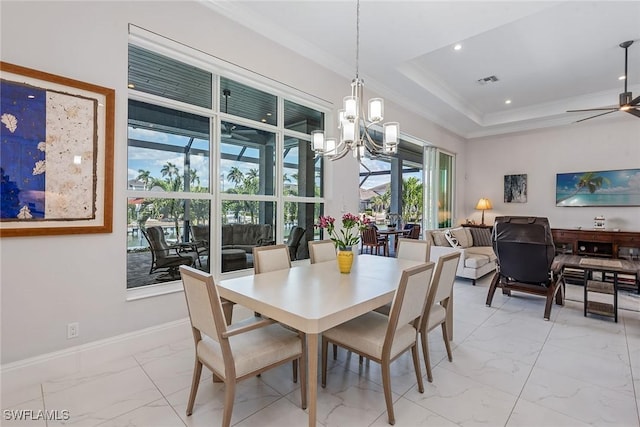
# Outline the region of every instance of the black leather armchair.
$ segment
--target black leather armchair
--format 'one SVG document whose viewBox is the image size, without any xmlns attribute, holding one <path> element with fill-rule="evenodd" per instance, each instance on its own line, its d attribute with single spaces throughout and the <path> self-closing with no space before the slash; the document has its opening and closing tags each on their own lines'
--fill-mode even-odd
<svg viewBox="0 0 640 427">
<path fill-rule="evenodd" d="M 549 320 L 554 297 L 558 305 L 564 305 L 564 280 L 561 275 L 557 276 L 551 267 L 555 256 L 555 250 L 550 226 L 547 218 L 541 217 L 496 217 L 492 238 L 493 249 L 497 257 L 497 269 L 488 292 L 486 305 L 490 306 L 497 287 L 501 287 L 503 294 L 510 296 L 513 290 L 547 297 L 544 315 L 545 320 Z"/>
</svg>

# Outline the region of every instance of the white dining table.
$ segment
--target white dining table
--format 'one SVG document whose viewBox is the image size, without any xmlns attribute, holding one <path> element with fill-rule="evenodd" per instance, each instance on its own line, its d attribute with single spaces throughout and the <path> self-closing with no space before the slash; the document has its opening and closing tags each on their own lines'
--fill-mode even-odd
<svg viewBox="0 0 640 427">
<path fill-rule="evenodd" d="M 305 333 L 307 337 L 308 363 L 308 397 L 309 426 L 315 426 L 317 415 L 318 339 L 322 332 L 366 313 L 392 301 L 403 270 L 420 264 L 419 262 L 372 255 L 359 255 L 354 257 L 354 263 L 350 274 L 340 274 L 336 261 L 297 266 L 287 269 L 223 280 L 218 284 L 220 296 Z"/>
</svg>

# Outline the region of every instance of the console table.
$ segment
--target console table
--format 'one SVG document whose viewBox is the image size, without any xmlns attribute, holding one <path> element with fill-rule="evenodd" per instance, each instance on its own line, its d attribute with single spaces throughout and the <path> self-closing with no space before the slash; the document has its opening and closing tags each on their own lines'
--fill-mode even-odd
<svg viewBox="0 0 640 427">
<path fill-rule="evenodd" d="M 591 256 L 611 258 L 621 258 L 633 260 L 640 260 L 640 232 L 601 230 L 557 229 L 552 229 L 552 234 L 556 248 L 556 252 L 560 254 L 570 254 L 584 256 Z"/>
<path fill-rule="evenodd" d="M 618 272 L 629 275 L 620 277 L 616 274 L 617 287 L 630 287 L 640 293 L 640 281 L 638 277 L 640 262 L 640 232 L 600 230 L 553 229 L 552 233 L 557 255 L 574 255 L 573 260 L 578 260 L 582 257 L 593 257 L 607 259 L 619 259 L 623 261 L 631 261 L 631 263 L 622 262 L 625 266 L 629 264 L 630 268 Z M 584 271 L 590 270 L 575 262 L 564 266 L 570 269 L 563 272 L 566 280 L 582 283 L 584 279 Z M 635 266 L 635 275 L 628 270 L 634 271 L 631 266 Z"/>
</svg>

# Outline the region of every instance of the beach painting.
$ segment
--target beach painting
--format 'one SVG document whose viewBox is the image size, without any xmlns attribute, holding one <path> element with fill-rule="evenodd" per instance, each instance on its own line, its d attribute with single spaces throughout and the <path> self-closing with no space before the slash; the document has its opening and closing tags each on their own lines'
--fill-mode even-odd
<svg viewBox="0 0 640 427">
<path fill-rule="evenodd" d="M 606 206 L 640 206 L 640 169 L 626 169 L 620 170 L 562 173 L 556 174 L 556 206 L 567 207 Z"/>
</svg>

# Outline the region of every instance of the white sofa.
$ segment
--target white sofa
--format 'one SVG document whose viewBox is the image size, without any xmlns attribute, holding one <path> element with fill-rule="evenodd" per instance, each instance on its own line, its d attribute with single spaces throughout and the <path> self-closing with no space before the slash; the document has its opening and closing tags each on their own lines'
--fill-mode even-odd
<svg viewBox="0 0 640 427">
<path fill-rule="evenodd" d="M 429 230 L 425 230 L 425 239 L 431 244 L 430 259 L 435 262 L 442 255 L 456 251 L 461 252 L 461 255 L 456 275 L 463 278 L 471 279 L 474 286 L 477 279 L 496 270 L 496 256 L 491 245 L 490 234 L 489 229 L 475 229 L 464 227 L 457 227 L 451 229 Z M 453 247 L 450 240 L 454 243 L 458 243 L 458 247 Z M 473 234 L 476 234 L 476 244 L 474 244 Z M 444 234 L 449 231 L 450 239 Z"/>
</svg>

